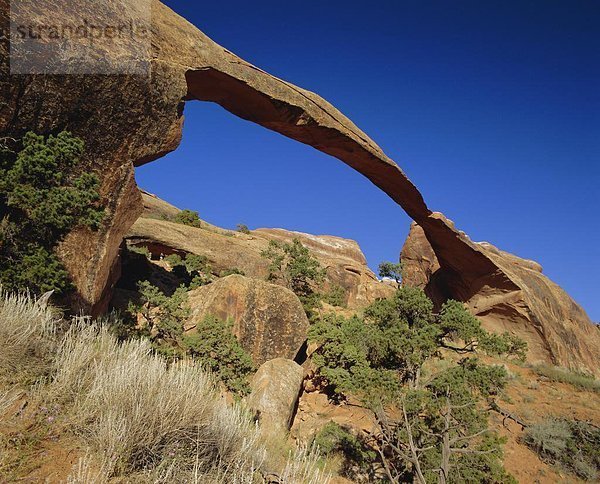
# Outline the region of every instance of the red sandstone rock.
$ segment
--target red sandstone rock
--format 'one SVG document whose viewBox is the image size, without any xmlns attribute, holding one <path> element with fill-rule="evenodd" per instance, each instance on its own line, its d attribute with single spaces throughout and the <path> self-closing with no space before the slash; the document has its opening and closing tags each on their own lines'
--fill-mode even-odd
<svg viewBox="0 0 600 484">
<path fill-rule="evenodd" d="M 474 270 L 469 266 L 470 260 L 457 259 L 451 267 L 447 263 L 453 255 L 447 254 L 443 263 L 438 260 L 422 228 L 413 223 L 401 256 L 405 272 L 404 283 L 423 288 L 438 305 L 450 297 L 465 302 L 470 311 L 479 318 L 486 329 L 496 332 L 509 332 L 527 340 L 529 347 L 528 360 L 548 362 L 575 370 L 583 370 L 596 375 L 600 375 L 600 333 L 594 326 L 583 309 L 572 300 L 564 290 L 543 275 L 541 266 L 536 262 L 523 259 L 498 249 L 491 244 L 472 242 L 466 235 L 456 232 L 458 238 L 483 262 Z"/>
</svg>

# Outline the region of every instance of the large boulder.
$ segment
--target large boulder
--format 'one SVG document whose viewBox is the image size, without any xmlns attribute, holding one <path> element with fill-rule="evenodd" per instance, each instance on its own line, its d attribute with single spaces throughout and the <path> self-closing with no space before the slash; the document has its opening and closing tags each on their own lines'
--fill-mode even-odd
<svg viewBox="0 0 600 484">
<path fill-rule="evenodd" d="M 306 341 L 309 327 L 309 322 L 300 301 L 292 291 L 280 286 L 238 275 L 231 275 L 208 285 L 189 292 L 189 303 L 192 310 L 191 317 L 185 326 L 186 332 L 193 332 L 198 323 L 208 316 L 214 316 L 224 320 L 232 320 L 234 333 L 244 348 L 251 356 L 256 365 L 260 365 L 269 360 L 277 358 L 295 359 Z"/>
<path fill-rule="evenodd" d="M 247 398 L 247 406 L 257 414 L 263 432 L 275 436 L 282 436 L 290 429 L 301 392 L 304 375 L 304 369 L 293 361 L 279 358 L 266 362 L 260 367 L 251 382 L 251 393 Z"/>
<path fill-rule="evenodd" d="M 167 221 L 179 212 L 177 208 L 146 192 L 142 192 L 144 212 L 127 234 L 128 241 L 134 245 L 143 245 L 156 255 L 176 253 L 191 253 L 207 257 L 213 270 L 218 274 L 222 271 L 236 269 L 243 271 L 249 277 L 264 279 L 268 276 L 268 262 L 260 253 L 268 247 L 269 240 L 290 242 L 295 238 L 299 239 L 312 253 L 326 270 L 327 275 L 325 283 L 321 290 L 326 292 L 337 286 L 343 287 L 349 309 L 365 307 L 376 299 L 391 296 L 395 289 L 385 282 L 381 282 L 369 268 L 366 259 L 359 246 L 355 241 L 343 238 L 323 235 L 319 236 L 280 229 L 259 229 L 247 234 L 220 228 L 203 221 L 200 228 L 191 227 Z"/>
<path fill-rule="evenodd" d="M 580 306 L 562 289 L 543 274 L 540 264 L 502 251 L 490 244 L 473 242 L 463 233 L 456 231 L 456 236 L 477 255 L 470 260 L 480 259 L 486 263 L 474 268 L 468 265 L 469 261 L 455 260 L 453 266 L 446 264 L 449 257 L 440 263 L 422 227 L 413 224 L 401 254 L 404 271 L 404 283 L 423 288 L 438 306 L 446 300 L 452 298 L 465 302 L 470 311 L 479 318 L 486 329 L 495 332 L 509 332 L 523 338 L 529 345 L 528 360 L 535 362 L 539 361 L 551 363 L 575 370 L 581 370 L 600 376 L 600 333 Z"/>
</svg>

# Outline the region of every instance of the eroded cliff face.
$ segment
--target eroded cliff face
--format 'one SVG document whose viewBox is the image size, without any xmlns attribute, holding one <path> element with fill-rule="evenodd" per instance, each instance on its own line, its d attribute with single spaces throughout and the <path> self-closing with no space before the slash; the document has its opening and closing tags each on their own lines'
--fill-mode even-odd
<svg viewBox="0 0 600 484">
<path fill-rule="evenodd" d="M 141 202 L 133 176 L 133 167 L 150 162 L 175 149 L 181 140 L 184 101 L 197 100 L 215 102 L 239 117 L 249 120 L 334 156 L 361 173 L 398 203 L 421 227 L 443 271 L 446 292 L 464 301 L 471 300 L 474 286 L 485 286 L 513 293 L 520 286 L 483 251 L 474 246 L 447 221 L 429 210 L 420 193 L 398 166 L 365 134 L 334 107 L 317 95 L 275 77 L 246 62 L 214 42 L 191 24 L 156 0 L 152 2 L 151 75 L 147 77 L 128 75 L 10 75 L 8 38 L 0 39 L 0 137 L 21 137 L 28 129 L 44 135 L 68 129 L 86 142 L 85 168 L 99 173 L 102 184 L 101 192 L 108 211 L 104 225 L 98 233 L 80 230 L 69 235 L 59 250 L 78 290 L 74 307 L 97 314 L 104 310 L 118 272 L 118 250 L 121 240 L 141 212 Z M 568 354 L 572 333 L 556 330 L 556 338 L 562 354 Z M 8 33 L 9 0 L 0 0 L 0 28 Z M 574 326 L 586 328 L 589 321 L 582 310 L 571 312 Z M 73 0 L 66 15 L 76 16 L 86 6 L 82 0 Z M 117 57 L 121 52 L 107 50 L 104 55 Z M 518 284 L 535 284 L 537 279 L 529 278 Z M 537 289 L 529 288 L 530 297 L 536 297 Z M 546 321 L 540 319 L 536 324 L 545 327 Z"/>
<path fill-rule="evenodd" d="M 594 326 L 583 309 L 572 300 L 567 293 L 545 276 L 539 264 L 500 250 L 490 244 L 472 242 L 465 234 L 459 234 L 460 238 L 475 251 L 487 259 L 493 268 L 487 275 L 472 274 L 468 267 L 462 269 L 448 268 L 438 260 L 422 228 L 413 223 L 401 255 L 405 273 L 404 283 L 423 288 L 438 305 L 450 297 L 466 302 L 469 310 L 479 318 L 486 329 L 500 333 L 507 331 L 526 340 L 529 346 L 528 360 L 535 362 L 546 362 L 577 370 L 584 370 L 598 376 L 600 351 L 600 332 Z"/>
</svg>

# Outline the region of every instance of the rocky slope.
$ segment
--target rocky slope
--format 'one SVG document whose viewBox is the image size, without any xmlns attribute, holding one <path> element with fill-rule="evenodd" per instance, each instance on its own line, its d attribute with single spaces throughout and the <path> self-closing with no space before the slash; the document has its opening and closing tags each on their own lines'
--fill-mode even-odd
<svg viewBox="0 0 600 484">
<path fill-rule="evenodd" d="M 248 234 L 222 229 L 202 221 L 202 228 L 191 227 L 164 220 L 177 214 L 179 209 L 143 191 L 144 216 L 137 220 L 127 235 L 128 242 L 134 245 L 143 245 L 156 255 L 176 253 L 182 254 L 191 253 L 207 257 L 214 272 L 218 274 L 226 270 L 239 269 L 247 276 L 264 280 L 268 274 L 268 262 L 260 253 L 267 248 L 270 240 L 291 242 L 296 237 L 308 248 L 326 270 L 327 277 L 322 291 L 326 292 L 335 286 L 341 286 L 345 290 L 347 304 L 351 308 L 364 307 L 378 298 L 387 297 L 393 293 L 393 287 L 386 283 L 380 282 L 368 266 L 364 255 L 355 241 L 331 236 L 318 236 L 279 229 L 257 229 Z"/>
<path fill-rule="evenodd" d="M 539 264 L 502 251 L 490 244 L 473 242 L 464 234 L 457 234 L 485 264 L 473 270 L 468 261 L 457 261 L 465 264 L 454 268 L 442 267 L 422 228 L 413 223 L 401 255 L 405 273 L 405 282 L 411 285 L 424 288 L 430 297 L 439 304 L 449 298 L 465 301 L 471 312 L 477 316 L 489 331 L 513 333 L 526 340 L 529 346 L 528 360 L 533 361 L 544 361 L 575 370 L 583 370 L 598 376 L 600 371 L 600 331 L 594 326 L 584 310 L 571 299 L 568 294 L 544 275 Z"/>
</svg>

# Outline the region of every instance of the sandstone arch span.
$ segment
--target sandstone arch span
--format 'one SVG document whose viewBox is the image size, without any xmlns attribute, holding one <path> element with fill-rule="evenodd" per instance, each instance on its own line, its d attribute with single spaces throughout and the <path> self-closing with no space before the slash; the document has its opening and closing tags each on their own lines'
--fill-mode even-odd
<svg viewBox="0 0 600 484">
<path fill-rule="evenodd" d="M 580 307 L 561 302 L 572 300 L 559 288 L 541 289 L 538 278 L 517 277 L 510 269 L 514 262 L 471 241 L 440 214 L 431 212 L 417 189 L 403 172 L 365 133 L 329 103 L 317 95 L 277 78 L 246 62 L 214 42 L 195 27 L 158 1 L 152 0 L 152 76 L 14 76 L 10 75 L 8 38 L 0 39 L 0 136 L 18 137 L 28 130 L 46 133 L 67 129 L 86 140 L 85 168 L 99 172 L 102 182 L 102 195 L 107 207 L 106 223 L 98 233 L 76 230 L 61 244 L 60 253 L 77 286 L 76 306 L 97 313 L 105 308 L 119 273 L 119 246 L 124 236 L 141 212 L 140 196 L 135 183 L 133 168 L 156 159 L 177 148 L 180 144 L 184 102 L 194 100 L 216 102 L 234 114 L 311 146 L 341 160 L 364 175 L 393 199 L 416 221 L 435 256 L 435 284 L 428 280 L 425 285 L 428 290 L 470 303 L 501 294 L 500 306 L 486 304 L 486 314 L 513 314 L 521 324 L 535 328 L 532 337 L 540 340 L 544 359 L 597 372 L 600 358 L 600 334 Z M 9 25 L 9 1 L 0 0 L 0 26 L 5 33 Z M 70 11 L 61 16 L 77 15 L 79 0 L 73 0 Z M 32 17 L 41 16 L 46 23 L 52 21 L 48 12 L 32 12 Z M 118 56 L 119 52 L 107 50 L 105 56 Z M 535 281 L 535 290 L 528 289 Z"/>
</svg>

